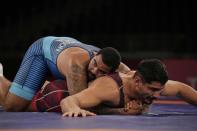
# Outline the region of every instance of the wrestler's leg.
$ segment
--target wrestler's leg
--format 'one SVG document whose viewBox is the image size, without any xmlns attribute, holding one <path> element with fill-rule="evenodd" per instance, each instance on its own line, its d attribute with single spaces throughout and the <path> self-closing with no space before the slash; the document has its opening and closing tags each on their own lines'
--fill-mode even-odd
<svg viewBox="0 0 197 131">
<path fill-rule="evenodd" d="M 46 80 L 46 75 L 47 69 L 45 66 L 45 62 L 43 61 L 41 57 L 37 56 L 28 60 L 28 63 L 30 64 L 26 64 L 20 68 L 13 82 L 12 83 L 8 93 L 5 100 L 5 107 L 7 111 L 20 111 L 24 109 L 30 102 L 37 91 L 39 86 L 40 88 L 44 82 L 45 78 Z M 29 67 L 28 68 L 28 69 L 25 68 Z"/>
<path fill-rule="evenodd" d="M 46 62 L 44 56 L 42 48 L 42 39 L 40 39 L 30 46 L 30 47 L 26 53 L 20 66 L 19 70 L 16 75 L 13 82 L 12 83 L 8 93 L 6 96 L 4 103 L 4 106 L 7 111 L 22 111 L 31 101 L 33 97 L 37 91 L 39 87 L 41 87 L 44 82 L 46 78 L 46 75 L 48 70 Z"/>
<path fill-rule="evenodd" d="M 1 103 L 5 101 L 5 99 L 6 95 L 7 95 L 10 88 L 12 82 L 6 78 L 3 74 L 3 66 L 0 62 L 0 106 L 4 103 Z M 46 85 L 50 83 L 49 81 L 45 81 L 45 82 L 41 89 L 45 87 Z"/>
</svg>

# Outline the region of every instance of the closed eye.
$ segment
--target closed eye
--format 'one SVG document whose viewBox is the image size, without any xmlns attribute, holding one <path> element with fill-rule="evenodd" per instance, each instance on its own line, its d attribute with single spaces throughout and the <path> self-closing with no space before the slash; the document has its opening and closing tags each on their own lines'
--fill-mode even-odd
<svg viewBox="0 0 197 131">
<path fill-rule="evenodd" d="M 108 73 L 106 71 L 100 70 L 99 71 L 100 73 L 104 74 Z"/>
<path fill-rule="evenodd" d="M 158 88 L 151 88 L 150 86 L 150 90 L 154 92 L 160 91 L 162 89 Z"/>
</svg>

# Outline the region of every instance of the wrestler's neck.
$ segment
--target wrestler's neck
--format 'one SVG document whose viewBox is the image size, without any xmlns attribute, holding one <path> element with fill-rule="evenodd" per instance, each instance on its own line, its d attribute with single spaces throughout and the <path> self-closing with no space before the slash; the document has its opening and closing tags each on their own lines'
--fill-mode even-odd
<svg viewBox="0 0 197 131">
<path fill-rule="evenodd" d="M 123 82 L 124 93 L 127 97 L 132 98 L 137 98 L 138 97 L 135 90 L 135 85 L 134 87 L 135 83 L 133 79 L 134 77 L 134 75 L 136 71 L 132 71 L 127 74 L 124 74 L 120 73 L 120 76 Z"/>
</svg>

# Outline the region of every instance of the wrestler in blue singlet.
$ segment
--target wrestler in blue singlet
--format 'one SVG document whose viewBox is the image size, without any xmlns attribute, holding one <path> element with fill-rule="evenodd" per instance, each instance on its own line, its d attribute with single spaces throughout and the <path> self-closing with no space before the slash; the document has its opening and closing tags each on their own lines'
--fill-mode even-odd
<svg viewBox="0 0 197 131">
<path fill-rule="evenodd" d="M 90 45 L 85 44 L 75 39 L 68 37 L 59 37 L 49 36 L 40 39 L 34 42 L 29 48 L 25 55 L 18 71 L 10 88 L 9 92 L 21 97 L 27 100 L 31 100 L 36 92 L 42 85 L 46 79 L 48 72 L 52 72 L 50 73 L 57 79 L 65 79 L 60 73 L 57 68 L 57 58 L 60 53 L 65 49 L 72 47 L 79 47 L 87 51 L 89 54 L 90 59 L 94 56 L 94 52 L 98 52 L 100 49 L 97 47 Z"/>
</svg>

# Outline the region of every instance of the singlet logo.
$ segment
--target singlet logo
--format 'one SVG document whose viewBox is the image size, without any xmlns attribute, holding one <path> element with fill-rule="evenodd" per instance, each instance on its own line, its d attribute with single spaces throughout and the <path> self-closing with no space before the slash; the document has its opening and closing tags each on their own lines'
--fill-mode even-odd
<svg viewBox="0 0 197 131">
<path fill-rule="evenodd" d="M 58 47 L 57 45 L 56 51 L 59 52 L 66 46 L 69 44 L 71 44 L 71 41 L 69 40 L 61 40 L 59 39 L 55 41 L 59 42 Z"/>
</svg>

